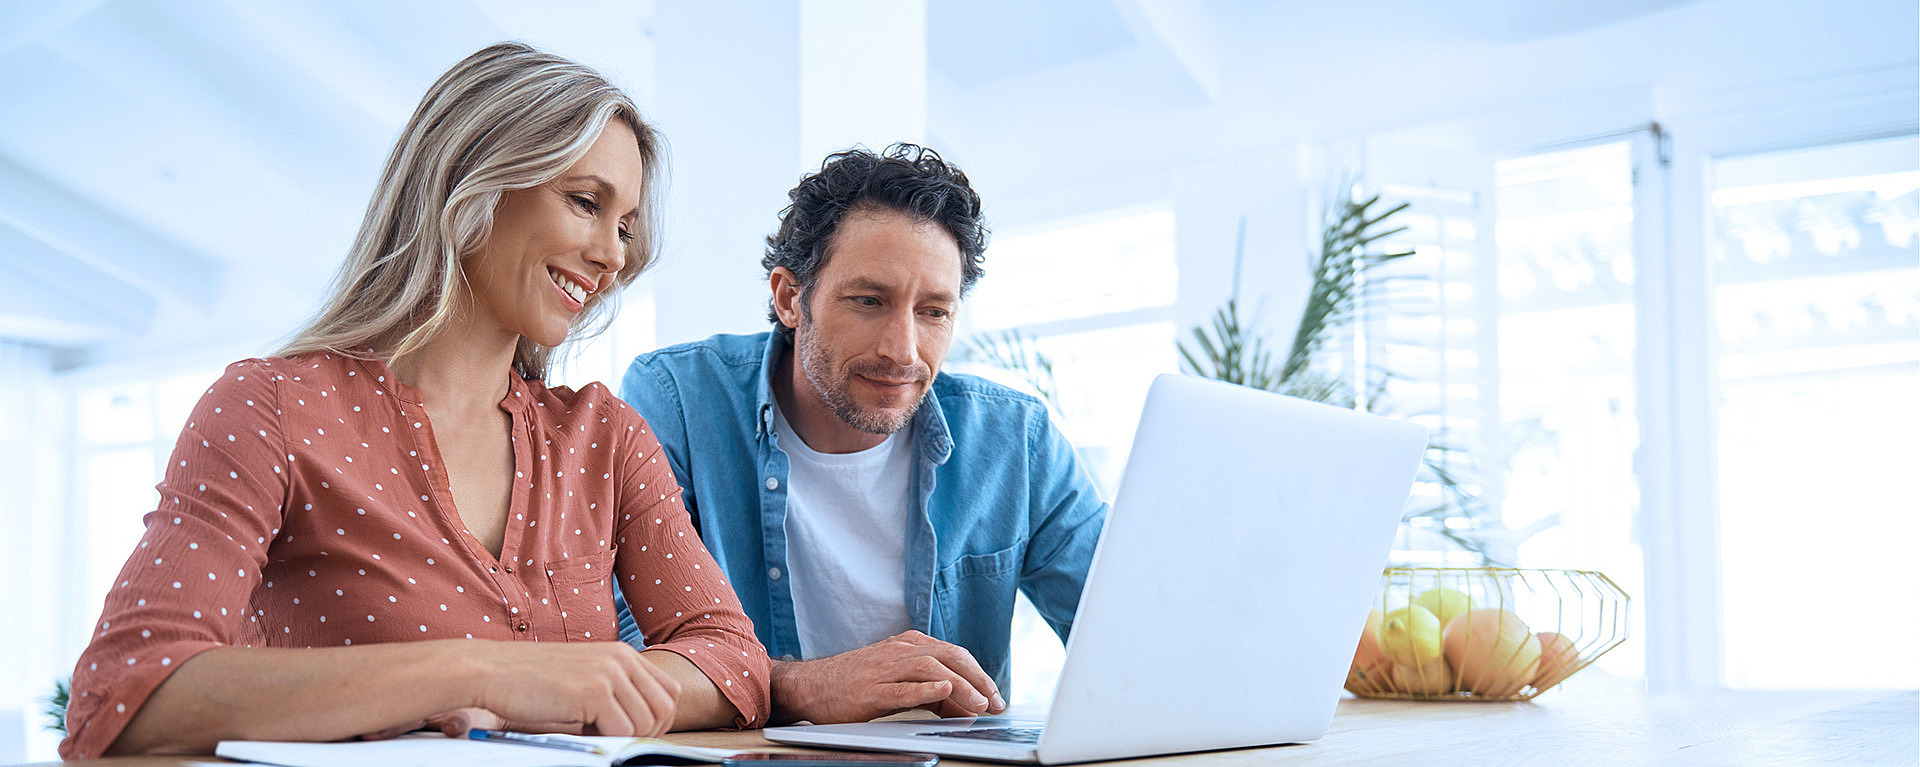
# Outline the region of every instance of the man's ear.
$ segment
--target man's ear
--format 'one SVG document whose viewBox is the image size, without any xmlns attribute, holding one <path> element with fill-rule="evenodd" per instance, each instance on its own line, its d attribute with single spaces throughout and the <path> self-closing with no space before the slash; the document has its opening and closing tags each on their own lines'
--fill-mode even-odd
<svg viewBox="0 0 1920 767">
<path fill-rule="evenodd" d="M 776 267 L 769 274 L 770 289 L 772 294 L 772 306 L 781 323 L 790 329 L 797 329 L 801 319 L 801 287 L 796 277 L 787 267 Z"/>
</svg>

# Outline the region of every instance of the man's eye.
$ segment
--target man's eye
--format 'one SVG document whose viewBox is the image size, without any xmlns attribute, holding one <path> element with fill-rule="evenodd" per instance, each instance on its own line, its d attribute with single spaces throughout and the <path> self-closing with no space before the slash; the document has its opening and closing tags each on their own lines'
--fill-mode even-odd
<svg viewBox="0 0 1920 767">
<path fill-rule="evenodd" d="M 931 308 L 924 311 L 926 315 L 934 319 L 945 319 L 951 315 L 948 310 L 936 308 Z"/>
<path fill-rule="evenodd" d="M 875 307 L 880 305 L 880 301 L 876 298 L 871 296 L 860 296 L 853 299 L 858 305 L 866 307 Z"/>
</svg>

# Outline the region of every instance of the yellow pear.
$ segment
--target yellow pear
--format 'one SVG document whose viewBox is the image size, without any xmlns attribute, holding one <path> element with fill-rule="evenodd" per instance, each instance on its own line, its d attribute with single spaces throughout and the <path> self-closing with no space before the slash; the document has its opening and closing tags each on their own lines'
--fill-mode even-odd
<svg viewBox="0 0 1920 767">
<path fill-rule="evenodd" d="M 1474 609 L 1457 616 L 1447 626 L 1443 633 L 1444 655 L 1456 672 L 1461 688 L 1483 695 L 1501 697 L 1514 695 L 1535 679 L 1540 665 L 1541 643 L 1517 614 L 1505 609 Z"/>
<path fill-rule="evenodd" d="M 1438 587 L 1423 592 L 1414 598 L 1413 604 L 1420 606 L 1435 614 L 1443 627 L 1455 617 L 1473 608 L 1472 600 L 1466 593 L 1452 588 Z"/>
<path fill-rule="evenodd" d="M 1442 625 L 1437 617 L 1430 611 L 1417 605 L 1411 605 L 1385 614 L 1378 630 L 1380 648 L 1395 665 L 1421 667 L 1441 657 Z"/>
</svg>

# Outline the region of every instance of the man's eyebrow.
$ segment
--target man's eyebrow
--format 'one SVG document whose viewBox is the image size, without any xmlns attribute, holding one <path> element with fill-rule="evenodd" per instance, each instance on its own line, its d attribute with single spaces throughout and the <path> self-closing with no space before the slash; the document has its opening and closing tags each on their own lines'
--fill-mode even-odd
<svg viewBox="0 0 1920 767">
<path fill-rule="evenodd" d="M 841 287 L 842 292 L 877 293 L 889 293 L 893 291 L 894 287 L 869 278 L 859 277 L 850 280 Z M 951 293 L 943 290 L 926 294 L 924 298 L 943 303 L 955 303 L 956 299 Z"/>
<path fill-rule="evenodd" d="M 957 303 L 956 297 L 952 294 L 946 291 L 934 291 L 924 297 L 935 302 L 949 304 Z"/>
<path fill-rule="evenodd" d="M 857 277 L 850 280 L 841 287 L 843 291 L 886 293 L 893 291 L 893 287 L 870 278 Z"/>
</svg>

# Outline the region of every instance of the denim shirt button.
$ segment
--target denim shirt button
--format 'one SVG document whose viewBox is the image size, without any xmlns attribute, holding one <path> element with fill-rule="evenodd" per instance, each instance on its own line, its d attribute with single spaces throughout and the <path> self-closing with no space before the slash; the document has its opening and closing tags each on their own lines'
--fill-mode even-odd
<svg viewBox="0 0 1920 767">
<path fill-rule="evenodd" d="M 783 576 L 779 567 L 771 567 L 768 572 L 768 577 L 772 580 L 778 580 Z"/>
<path fill-rule="evenodd" d="M 765 482 L 765 486 L 767 490 L 772 491 L 777 490 L 780 484 L 777 477 L 768 476 Z"/>
</svg>

